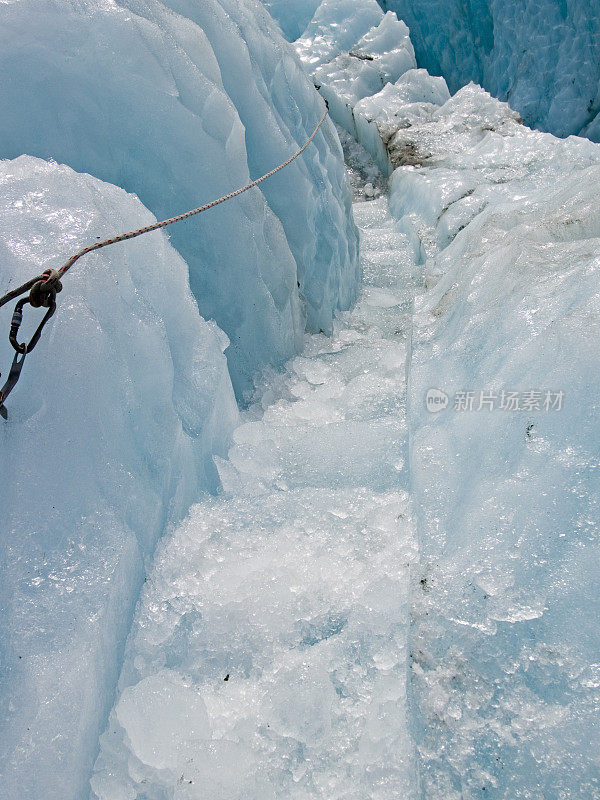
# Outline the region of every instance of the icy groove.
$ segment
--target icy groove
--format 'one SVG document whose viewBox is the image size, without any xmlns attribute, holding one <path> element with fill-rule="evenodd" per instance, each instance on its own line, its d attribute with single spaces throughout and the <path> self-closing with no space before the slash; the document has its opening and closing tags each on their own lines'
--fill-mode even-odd
<svg viewBox="0 0 600 800">
<path fill-rule="evenodd" d="M 186 522 L 160 547 L 144 590 L 128 644 L 117 703 L 102 741 L 91 796 L 105 800 L 121 798 L 307 798 L 388 800 L 415 797 L 414 763 L 406 716 L 406 698 L 409 572 L 416 555 L 406 472 L 406 338 L 411 298 L 411 259 L 405 238 L 395 230 L 384 199 L 354 205 L 361 236 L 364 284 L 357 307 L 339 318 L 333 337 L 307 336 L 303 355 L 290 361 L 284 374 L 272 375 L 236 433 L 228 459 L 219 464 L 225 493 L 197 504 Z"/>
</svg>

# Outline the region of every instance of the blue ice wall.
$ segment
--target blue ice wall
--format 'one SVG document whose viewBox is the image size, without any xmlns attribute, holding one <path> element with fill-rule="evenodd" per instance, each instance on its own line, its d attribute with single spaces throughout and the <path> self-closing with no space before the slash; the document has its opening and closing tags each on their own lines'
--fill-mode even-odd
<svg viewBox="0 0 600 800">
<path fill-rule="evenodd" d="M 559 136 L 574 134 L 586 135 L 594 141 L 600 141 L 600 0 L 378 0 L 384 10 L 393 10 L 409 26 L 419 65 L 428 69 L 431 73 L 445 76 L 452 93 L 471 80 L 482 85 L 495 96 L 510 103 L 530 126 L 549 131 Z"/>
</svg>

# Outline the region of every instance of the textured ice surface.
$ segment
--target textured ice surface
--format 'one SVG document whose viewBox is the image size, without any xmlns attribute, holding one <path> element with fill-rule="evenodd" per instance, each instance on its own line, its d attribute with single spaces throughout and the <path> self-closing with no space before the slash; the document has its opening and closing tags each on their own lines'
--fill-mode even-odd
<svg viewBox="0 0 600 800">
<path fill-rule="evenodd" d="M 473 81 L 482 85 L 495 96 L 507 102 L 523 116 L 526 123 L 561 136 L 580 134 L 600 142 L 600 7 L 596 0 L 475 0 L 465 3 L 460 0 L 378 0 L 384 12 L 392 11 L 408 25 L 419 65 L 434 75 L 445 77 L 452 92 Z M 326 10 L 334 7 L 332 0 L 324 0 L 318 10 L 319 22 L 309 22 L 319 5 L 315 0 L 263 0 L 290 40 L 306 40 L 306 59 L 314 58 L 311 45 L 318 44 L 316 62 L 332 59 L 334 50 L 330 47 L 331 36 L 318 28 L 329 22 L 340 25 L 343 35 L 354 30 L 347 18 L 359 20 L 358 13 L 350 13 L 349 0 L 338 1 L 332 14 Z M 371 5 L 357 1 L 365 14 Z M 346 43 L 341 49 L 349 50 L 353 43 Z"/>
<path fill-rule="evenodd" d="M 406 716 L 408 573 L 415 556 L 406 484 L 405 359 L 412 262 L 405 237 L 397 233 L 382 199 L 354 206 L 361 232 L 365 286 L 357 307 L 338 323 L 333 338 L 309 337 L 303 355 L 291 361 L 283 375 L 272 375 L 237 430 L 229 458 L 219 463 L 225 494 L 195 506 L 188 520 L 161 546 L 145 587 L 127 648 L 119 695 L 103 740 L 91 787 L 100 800 L 174 797 L 189 800 L 268 800 L 279 798 L 345 800 L 416 798 L 414 763 Z"/>
<path fill-rule="evenodd" d="M 585 128 L 600 112 L 600 6 L 596 0 L 475 0 L 465 3 L 460 0 L 381 0 L 382 9 L 395 11 L 409 26 L 419 65 L 446 78 L 452 92 L 470 81 L 475 81 L 520 112 L 527 123 L 562 136 L 582 131 L 596 141 L 600 141 L 600 132 L 597 121 L 589 129 Z"/>
<path fill-rule="evenodd" d="M 358 200 L 373 198 L 385 193 L 387 189 L 387 180 L 366 150 L 351 136 L 338 125 L 338 132 L 343 149 L 346 164 L 354 197 Z"/>
<path fill-rule="evenodd" d="M 357 102 L 386 163 L 401 164 L 392 178 L 391 221 L 381 200 L 359 204 L 365 285 L 356 308 L 338 321 L 333 338 L 310 336 L 303 355 L 266 379 L 219 467 L 224 493 L 201 502 L 162 544 L 142 594 L 91 786 L 100 800 L 394 799 L 461 800 L 588 800 L 599 797 L 598 518 L 598 271 L 600 263 L 599 148 L 584 140 L 561 141 L 523 128 L 514 112 L 471 84 L 449 100 L 443 82 L 413 68 L 382 90 Z M 22 487 L 2 501 L 11 510 L 3 559 L 12 577 L 0 595 L 8 607 L 6 631 L 27 631 L 2 645 L 13 695 L 1 744 L 9 751 L 10 797 L 71 798 L 81 788 L 116 671 L 136 585 L 155 537 L 210 480 L 208 454 L 223 444 L 235 414 L 216 327 L 202 323 L 185 288 L 185 267 L 163 237 L 143 248 L 143 266 L 128 251 L 126 287 L 112 273 L 113 316 L 79 285 L 82 301 L 62 308 L 77 329 L 81 308 L 100 339 L 93 353 L 65 338 L 63 376 L 50 361 L 40 373 L 53 392 L 43 395 L 27 371 L 27 403 L 14 422 L 35 432 L 43 460 L 32 503 Z M 148 82 L 172 103 L 224 102 L 234 120 L 225 137 L 211 129 L 217 155 L 226 140 L 240 169 L 259 170 L 261 128 L 243 101 L 285 120 L 288 68 L 261 57 L 270 23 L 222 4 L 176 7 L 200 21 L 211 41 L 194 63 L 211 72 L 211 95 L 203 95 L 177 60 L 201 50 L 196 25 L 141 2 L 134 12 L 107 6 L 93 14 L 117 14 L 109 47 L 120 41 L 123 14 L 160 56 L 166 22 L 175 41 L 170 83 Z M 117 213 L 126 228 L 150 218 L 135 199 L 85 176 L 37 162 L 39 169 L 66 176 L 59 203 L 44 207 L 42 189 L 20 190 L 4 216 L 55 227 L 78 240 L 82 206 L 112 229 Z M 310 22 L 316 64 L 333 61 L 359 41 L 386 32 L 373 5 L 326 0 Z M 273 196 L 261 208 L 300 264 L 303 242 L 293 238 L 293 214 Z M 182 326 L 194 330 L 203 361 L 179 389 L 175 375 L 194 359 L 189 349 L 180 356 Z M 413 491 L 422 553 L 409 597 L 409 572 L 416 557 L 408 489 Z M 29 452 L 7 438 L 22 478 L 25 489 L 32 469 Z M 429 388 L 448 393 L 448 407 L 433 416 L 424 405 Z M 85 377 L 75 434 L 64 413 Z M 23 274 L 30 274 L 30 248 L 9 235 Z M 158 254 L 162 257 L 150 287 L 131 289 Z M 523 410 L 500 410 L 501 392 L 517 392 Z M 545 391 L 561 392 L 562 410 L 544 410 Z M 410 349 L 409 424 L 405 420 L 406 349 Z M 107 350 L 113 371 L 88 377 Z M 455 411 L 455 394 L 463 391 L 476 410 Z M 66 199 L 80 201 L 80 181 L 92 197 L 74 213 Z M 163 276 L 180 269 L 180 299 Z M 169 310 L 183 302 L 191 313 L 174 323 Z M 158 377 L 147 355 L 161 341 Z M 357 169 L 366 175 L 374 166 L 355 150 Z M 421 270 L 425 286 L 413 309 L 411 300 Z M 34 427 L 48 419 L 57 444 Z M 257 208 L 244 206 L 252 239 Z M 198 381 L 205 412 L 195 416 Z M 279 110 L 264 100 L 271 93 L 283 99 Z M 59 348 L 57 319 L 48 343 Z M 412 603 L 412 637 L 407 640 L 409 598 Z M 12 519 L 29 526 L 24 541 Z M 134 315 L 126 339 L 119 328 Z M 81 450 L 92 466 L 81 469 Z"/>
<path fill-rule="evenodd" d="M 394 83 L 389 83 L 380 91 L 374 95 L 365 97 L 356 103 L 352 111 L 353 130 L 356 137 L 380 165 L 382 170 L 390 171 L 394 167 L 404 164 L 419 163 L 418 157 L 413 148 L 394 147 L 394 138 L 398 131 L 409 129 L 419 121 L 428 120 L 435 111 L 437 106 L 443 105 L 450 97 L 447 86 L 443 78 L 430 76 L 424 69 L 409 69 Z"/>
<path fill-rule="evenodd" d="M 345 115 L 345 128 L 353 132 L 352 110 L 356 103 L 363 98 L 377 93 L 387 84 L 396 80 L 407 71 L 417 66 L 407 27 L 391 13 L 387 13 L 379 24 L 358 40 L 349 52 L 342 53 L 331 61 L 319 67 L 313 74 L 313 78 L 322 96 L 329 102 L 330 108 L 337 122 L 341 124 Z"/>
<path fill-rule="evenodd" d="M 295 43 L 295 47 L 306 67 L 311 70 L 332 60 L 341 53 L 348 50 L 372 28 L 379 25 L 384 15 L 375 0 L 322 0 L 302 35 Z"/>
<path fill-rule="evenodd" d="M 409 127 L 415 121 L 435 110 L 432 106 L 441 106 L 450 99 L 450 93 L 443 78 L 431 76 L 425 69 L 409 69 L 394 83 L 389 83 L 377 93 L 363 98 L 355 105 L 354 114 L 365 117 L 367 122 L 375 121 L 384 140 L 401 128 Z"/>
<path fill-rule="evenodd" d="M 169 0 L 168 5 L 197 23 L 208 37 L 218 62 L 225 90 L 235 105 L 243 126 L 250 176 L 256 178 L 287 158 L 313 131 L 305 118 L 308 113 L 314 125 L 324 111 L 291 49 L 274 29 L 273 21 L 258 0 L 221 0 L 199 4 L 190 0 Z M 260 187 L 270 207 L 281 221 L 297 267 L 297 279 L 309 330 L 331 332 L 333 312 L 349 307 L 355 297 L 358 279 L 357 236 L 351 214 L 346 172 L 332 124 L 327 121 L 324 136 L 319 135 L 306 153 Z"/>
<path fill-rule="evenodd" d="M 145 205 L 161 219 L 227 193 L 290 156 L 314 129 L 323 108 L 294 54 L 260 3 L 207 0 L 201 4 L 174 0 L 166 6 L 153 0 L 123 0 L 122 4 L 67 0 L 23 0 L 3 5 L 0 43 L 2 78 L 0 85 L 0 155 L 11 158 L 25 152 L 59 161 L 137 193 Z M 266 364 L 278 365 L 298 350 L 306 320 L 311 330 L 331 330 L 333 312 L 352 303 L 357 283 L 356 235 L 348 215 L 350 202 L 337 136 L 329 121 L 308 151 L 292 166 L 259 189 L 170 230 L 171 240 L 189 264 L 191 286 L 204 317 L 216 319 L 232 341 L 227 353 L 234 385 L 239 394 L 250 385 L 252 372 Z"/>
<path fill-rule="evenodd" d="M 0 603 L 2 622 L 0 641 L 0 797 L 59 800 L 85 796 L 86 784 L 120 664 L 120 656 L 144 573 L 144 565 L 165 526 L 182 518 L 201 491 L 217 485 L 212 453 L 225 452 L 237 411 L 223 350 L 228 340 L 215 324 L 203 322 L 190 291 L 186 264 L 160 232 L 83 257 L 66 277 L 56 313 L 36 350 L 27 356 L 20 382 L 8 400 L 9 422 L 1 426 L 0 493 Z M 87 175 L 29 157 L 0 162 L 0 281 L 2 293 L 46 268 L 59 266 L 81 243 L 151 223 L 154 217 L 135 197 Z M 0 363 L 5 376 L 14 354 L 3 334 L 0 340 Z M 40 312 L 29 311 L 23 327 L 27 333 Z M 8 306 L 2 309 L 4 334 L 11 313 Z"/>
<path fill-rule="evenodd" d="M 366 149 L 386 177 L 391 171 L 391 164 L 386 150 L 387 132 L 375 122 L 373 114 L 357 119 L 355 108 L 361 100 L 383 93 L 379 111 L 387 105 L 389 85 L 408 76 L 403 85 L 416 84 L 431 103 L 442 94 L 443 79 L 433 79 L 423 70 L 417 70 L 414 51 L 406 25 L 390 12 L 384 15 L 371 4 L 365 4 L 356 0 L 322 0 L 305 32 L 295 43 L 295 47 L 323 97 L 327 100 L 332 118 Z M 403 104 L 408 105 L 408 98 L 401 94 Z M 447 100 L 447 94 L 440 102 Z"/>
<path fill-rule="evenodd" d="M 413 681 L 423 789 L 428 800 L 470 798 L 599 798 L 600 753 L 597 586 L 600 577 L 598 535 L 598 446 L 600 207 L 596 188 L 600 177 L 600 147 L 581 138 L 562 140 L 524 128 L 509 108 L 469 85 L 429 116 L 396 133 L 391 148 L 411 150 L 420 166 L 402 166 L 392 176 L 391 208 L 413 245 L 415 260 L 424 264 L 425 293 L 416 299 L 409 381 L 409 411 L 411 483 L 417 516 L 422 574 L 414 587 Z M 433 388 L 448 395 L 448 407 L 433 415 L 426 408 L 426 395 Z M 517 392 L 520 410 L 508 410 L 508 392 Z M 562 410 L 551 409 L 562 390 Z M 551 390 L 550 410 L 544 409 Z"/>
</svg>

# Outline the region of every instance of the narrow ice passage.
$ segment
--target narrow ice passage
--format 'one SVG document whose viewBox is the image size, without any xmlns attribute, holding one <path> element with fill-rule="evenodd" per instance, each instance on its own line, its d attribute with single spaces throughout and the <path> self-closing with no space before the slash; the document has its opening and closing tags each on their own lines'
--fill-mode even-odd
<svg viewBox="0 0 600 800">
<path fill-rule="evenodd" d="M 195 505 L 189 518 L 160 547 L 144 590 L 128 645 L 117 702 L 103 738 L 92 786 L 97 798 L 267 798 L 414 798 L 416 781 L 406 708 L 409 569 L 417 554 L 407 487 L 405 421 L 407 330 L 410 318 L 412 262 L 404 236 L 396 231 L 384 198 L 354 204 L 354 215 L 360 229 L 364 283 L 357 307 L 339 318 L 333 338 L 308 335 L 303 355 L 292 360 L 284 373 L 271 376 L 235 434 L 229 458 L 219 465 L 225 493 Z"/>
</svg>

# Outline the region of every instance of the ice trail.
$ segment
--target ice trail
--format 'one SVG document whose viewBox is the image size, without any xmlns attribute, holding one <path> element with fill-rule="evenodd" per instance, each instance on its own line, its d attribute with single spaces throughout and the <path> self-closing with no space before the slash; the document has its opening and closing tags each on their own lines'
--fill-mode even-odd
<svg viewBox="0 0 600 800">
<path fill-rule="evenodd" d="M 338 320 L 333 337 L 307 336 L 303 355 L 290 361 L 284 374 L 272 374 L 237 430 L 229 457 L 219 465 L 225 494 L 196 504 L 188 520 L 160 547 L 141 600 L 128 645 L 117 702 L 104 735 L 92 785 L 97 798 L 132 797 L 223 798 L 349 798 L 378 800 L 415 797 L 416 778 L 406 712 L 409 571 L 415 559 L 415 540 L 407 487 L 405 364 L 412 289 L 412 261 L 405 237 L 396 231 L 384 198 L 354 204 L 354 215 L 361 232 L 364 285 L 357 306 Z"/>
</svg>

